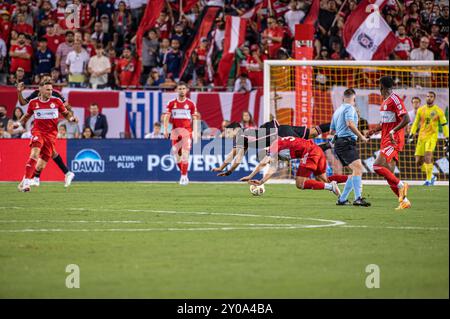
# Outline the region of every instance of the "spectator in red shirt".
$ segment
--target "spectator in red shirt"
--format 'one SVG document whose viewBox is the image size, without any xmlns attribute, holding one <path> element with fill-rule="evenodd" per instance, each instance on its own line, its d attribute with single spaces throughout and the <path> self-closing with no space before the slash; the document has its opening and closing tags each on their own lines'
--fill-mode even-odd
<svg viewBox="0 0 450 319">
<path fill-rule="evenodd" d="M 77 29 L 78 28 L 80 28 L 83 32 L 87 32 L 90 31 L 93 24 L 95 20 L 91 6 L 86 0 L 81 1 L 79 0 L 73 0 L 73 4 L 77 7 L 78 13 L 74 16 L 79 20 L 76 20 Z"/>
<path fill-rule="evenodd" d="M 284 34 L 284 29 L 279 26 L 274 18 L 270 17 L 267 19 L 268 27 L 263 33 L 263 43 L 267 44 L 269 56 L 269 58 L 275 59 L 277 55 L 278 51 L 281 47 Z"/>
<path fill-rule="evenodd" d="M 25 34 L 20 33 L 18 37 L 18 44 L 11 46 L 9 53 L 11 61 L 10 66 L 10 72 L 13 73 L 21 66 L 27 74 L 31 74 L 32 69 L 31 68 L 32 65 L 31 60 L 33 53 L 31 46 L 26 46 Z"/>
<path fill-rule="evenodd" d="M 396 59 L 403 60 L 407 60 L 409 59 L 409 55 L 411 51 L 414 47 L 413 41 L 406 34 L 406 28 L 404 25 L 400 25 L 397 30 L 398 34 L 397 38 L 398 42 L 398 43 L 394 50 L 394 54 L 396 58 Z"/>
<path fill-rule="evenodd" d="M 83 36 L 82 43 L 84 48 L 85 48 L 89 55 L 91 57 L 97 54 L 95 49 L 96 45 L 96 41 L 91 38 L 91 34 L 89 33 L 85 33 Z"/>
<path fill-rule="evenodd" d="M 251 45 L 251 55 L 247 59 L 248 77 L 253 85 L 253 86 L 258 87 L 263 87 L 263 61 L 268 58 L 263 54 L 261 54 L 259 46 L 256 44 Z"/>
<path fill-rule="evenodd" d="M 47 39 L 48 47 L 53 54 L 56 54 L 57 49 L 60 43 L 64 42 L 64 36 L 56 34 L 54 25 L 49 24 L 51 25 L 47 25 L 46 30 L 46 34 L 42 37 L 46 39 Z"/>
<path fill-rule="evenodd" d="M 65 13 L 67 4 L 66 0 L 58 0 L 56 9 L 54 11 L 56 18 L 58 22 L 64 20 L 65 18 Z"/>
<path fill-rule="evenodd" d="M 12 29 L 12 23 L 10 20 L 10 15 L 8 11 L 4 10 L 1 14 L 0 23 L 0 37 L 6 42 L 4 43 L 8 43 L 10 38 L 10 34 Z"/>
<path fill-rule="evenodd" d="M 116 66 L 116 84 L 120 87 L 124 88 L 133 85 L 133 81 L 134 75 L 136 68 L 136 61 L 132 54 L 132 53 L 129 47 L 125 47 L 123 50 L 122 57 L 118 62 Z"/>
<path fill-rule="evenodd" d="M 33 27 L 25 22 L 25 15 L 22 13 L 18 13 L 17 16 L 17 23 L 14 25 L 13 30 L 17 31 L 18 33 L 22 33 L 30 35 L 33 35 Z"/>
</svg>

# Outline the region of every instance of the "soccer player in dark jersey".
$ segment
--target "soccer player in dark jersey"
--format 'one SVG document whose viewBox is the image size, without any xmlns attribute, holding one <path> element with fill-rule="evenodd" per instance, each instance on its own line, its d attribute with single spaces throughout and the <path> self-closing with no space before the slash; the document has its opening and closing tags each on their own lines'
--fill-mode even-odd
<svg viewBox="0 0 450 319">
<path fill-rule="evenodd" d="M 71 186 L 70 185 L 75 176 L 75 174 L 68 169 L 61 157 L 54 148 L 54 152 L 52 155 L 53 160 L 61 170 L 65 176 L 65 187 Z M 25 88 L 24 83 L 22 82 L 17 84 L 18 95 L 18 99 L 19 103 L 23 106 L 27 104 L 32 100 L 39 96 L 39 90 L 34 90 L 29 96 L 25 98 L 22 93 Z M 70 105 L 64 98 L 61 93 L 56 90 L 52 89 L 51 97 L 55 98 L 60 99 L 68 111 L 73 115 L 73 112 Z M 35 170 L 35 175 L 32 180 L 31 186 L 39 186 L 40 182 L 40 175 L 41 171 Z M 41 82 L 47 82 L 51 83 L 51 76 L 43 76 Z"/>
<path fill-rule="evenodd" d="M 238 123 L 235 122 L 228 125 L 227 128 L 233 130 L 231 136 L 234 136 L 233 141 L 233 148 L 219 167 L 212 169 L 213 172 L 218 172 L 218 176 L 227 176 L 231 175 L 233 171 L 237 169 L 246 153 L 249 148 L 254 148 L 258 150 L 263 150 L 268 148 L 271 143 L 279 137 L 286 137 L 291 136 L 306 139 L 311 139 L 316 137 L 323 133 L 328 132 L 330 128 L 330 123 L 326 123 L 310 128 L 303 126 L 280 125 L 277 120 L 272 120 L 261 125 L 259 129 L 248 129 L 243 131 Z M 329 143 L 324 143 L 319 145 L 323 151 L 331 147 Z M 230 168 L 224 171 L 228 164 L 232 164 Z"/>
</svg>

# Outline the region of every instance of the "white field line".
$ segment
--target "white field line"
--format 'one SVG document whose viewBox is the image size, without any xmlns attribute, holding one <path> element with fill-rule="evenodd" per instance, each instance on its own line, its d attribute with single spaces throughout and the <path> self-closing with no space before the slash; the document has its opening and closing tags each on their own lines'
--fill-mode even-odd
<svg viewBox="0 0 450 319">
<path fill-rule="evenodd" d="M 187 228 L 176 228 L 172 227 L 166 228 L 123 228 L 101 229 L 64 229 L 60 228 L 40 229 L 32 229 L 0 230 L 0 232 L 6 232 L 10 233 L 19 232 L 109 232 L 120 232 L 118 231 L 131 232 L 164 231 L 210 231 L 219 230 L 223 231 L 234 230 L 284 229 L 302 229 L 331 227 L 338 226 L 338 228 L 354 228 L 377 229 L 410 230 L 429 230 L 433 231 L 440 230 L 448 230 L 448 227 L 432 227 L 410 226 L 379 226 L 357 225 L 346 225 L 347 222 L 315 218 L 290 216 L 268 215 L 263 215 L 239 213 L 190 212 L 166 211 L 160 210 L 138 209 L 129 209 L 125 210 L 101 208 L 67 208 L 67 210 L 74 211 L 102 211 L 109 212 L 113 211 L 122 212 L 132 212 L 166 214 L 214 215 L 219 216 L 228 216 L 281 219 L 302 220 L 306 220 L 327 223 L 318 225 L 292 224 L 227 223 L 212 222 L 176 221 L 150 221 L 128 220 L 114 220 L 110 221 L 106 220 L 6 220 L 0 220 L 0 224 L 27 223 L 87 223 L 95 223 L 136 224 L 165 224 L 196 225 L 205 225 L 226 226 L 228 227 L 209 227 Z M 15 209 L 27 209 L 24 207 L 11 206 L 13 207 L 0 207 L 0 210 Z"/>
</svg>

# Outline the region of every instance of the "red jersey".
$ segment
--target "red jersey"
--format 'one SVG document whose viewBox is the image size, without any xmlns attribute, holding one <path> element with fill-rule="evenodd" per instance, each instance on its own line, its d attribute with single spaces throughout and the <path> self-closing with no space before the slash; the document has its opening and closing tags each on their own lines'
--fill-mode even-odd
<svg viewBox="0 0 450 319">
<path fill-rule="evenodd" d="M 178 128 L 183 128 L 191 132 L 192 132 L 192 117 L 196 112 L 196 106 L 194 102 L 188 98 L 187 98 L 182 102 L 177 98 L 170 101 L 167 105 L 167 113 L 171 114 L 170 121 L 173 125 L 173 129 Z"/>
<path fill-rule="evenodd" d="M 277 56 L 278 51 L 282 46 L 282 42 L 276 42 L 271 39 L 267 39 L 267 43 L 269 55 L 270 58 L 276 58 Z M 264 36 L 269 37 L 269 36 L 273 38 L 275 37 L 279 37 L 283 38 L 284 34 L 284 29 L 278 26 L 273 27 L 275 28 L 267 28 L 263 33 Z"/>
<path fill-rule="evenodd" d="M 206 65 L 207 53 L 208 55 L 207 49 L 205 48 L 199 47 L 196 49 L 197 57 L 197 65 L 202 66 Z"/>
<path fill-rule="evenodd" d="M 22 33 L 30 35 L 33 35 L 33 27 L 30 25 L 26 23 L 22 23 L 18 24 L 15 24 L 13 28 L 17 33 Z"/>
<path fill-rule="evenodd" d="M 273 143 L 272 143 L 269 149 L 269 155 L 272 156 L 275 154 L 285 159 L 304 158 L 308 153 L 316 151 L 317 149 L 321 150 L 313 141 L 295 137 L 283 137 L 278 139 Z"/>
<path fill-rule="evenodd" d="M 414 47 L 413 41 L 408 37 L 403 38 L 404 39 L 397 38 L 398 42 L 398 43 L 394 50 L 395 54 L 402 60 L 408 60 L 409 55 L 411 51 Z"/>
<path fill-rule="evenodd" d="M 380 148 L 382 149 L 392 144 L 390 140 L 389 133 L 395 127 L 401 122 L 402 118 L 407 112 L 406 108 L 402 99 L 396 94 L 392 93 L 387 99 L 382 102 L 380 109 L 381 127 L 382 125 L 381 138 L 381 144 Z M 404 145 L 404 128 L 399 130 L 394 134 L 394 138 L 396 142 L 396 146 L 397 150 L 402 150 Z"/>
<path fill-rule="evenodd" d="M 128 86 L 132 85 L 133 78 L 136 67 L 134 59 L 129 60 L 125 58 L 122 58 L 118 60 L 116 67 L 119 74 L 119 81 L 121 86 Z"/>
<path fill-rule="evenodd" d="M 56 35 L 51 36 L 47 34 L 46 34 L 42 37 L 46 39 L 47 39 L 47 45 L 49 49 L 52 53 L 56 55 L 57 47 L 58 49 L 59 44 L 63 43 L 65 40 L 64 36 L 60 35 Z"/>
<path fill-rule="evenodd" d="M 9 21 L 0 20 L 0 36 L 5 42 L 7 44 L 9 43 L 10 35 L 10 34 L 12 30 L 12 23 Z"/>
<path fill-rule="evenodd" d="M 12 57 L 11 59 L 10 72 L 14 73 L 18 69 L 16 68 L 21 67 L 23 68 L 25 72 L 31 72 L 32 59 L 33 53 L 31 46 L 24 45 L 24 46 L 15 45 L 11 45 L 10 52 L 23 53 L 27 53 L 31 56 L 30 57 L 29 59 L 25 59 L 16 57 Z"/>
<path fill-rule="evenodd" d="M 56 138 L 58 132 L 58 128 L 57 126 L 58 122 L 59 114 L 65 114 L 68 112 L 62 101 L 59 98 L 51 97 L 47 101 L 43 101 L 39 98 L 32 99 L 29 103 L 27 111 L 27 114 L 31 116 L 34 115 L 34 123 L 32 133 L 34 136 L 37 132 L 50 138 Z"/>
</svg>

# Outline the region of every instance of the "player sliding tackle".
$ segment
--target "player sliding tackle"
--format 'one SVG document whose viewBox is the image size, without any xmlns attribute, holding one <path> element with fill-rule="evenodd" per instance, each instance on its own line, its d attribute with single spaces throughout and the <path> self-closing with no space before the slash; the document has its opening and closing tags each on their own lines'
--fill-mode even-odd
<svg viewBox="0 0 450 319">
<path fill-rule="evenodd" d="M 402 181 L 393 174 L 396 164 L 399 160 L 398 154 L 403 150 L 405 140 L 404 133 L 404 128 L 410 121 L 409 116 L 402 99 L 397 94 L 393 92 L 394 81 L 391 77 L 385 76 L 380 79 L 380 90 L 383 100 L 380 108 L 381 118 L 381 124 L 376 128 L 367 132 L 366 137 L 369 137 L 377 132 L 381 131 L 381 139 L 380 152 L 374 163 L 373 168 L 376 173 L 386 179 L 392 190 L 398 198 L 399 206 L 395 209 L 400 210 L 410 208 L 411 204 L 407 198 L 408 184 Z"/>
<path fill-rule="evenodd" d="M 295 158 L 301 159 L 296 175 L 296 185 L 298 189 L 328 190 L 332 192 L 337 196 L 341 194 L 336 182 L 335 178 L 347 180 L 347 176 L 338 175 L 327 178 L 326 173 L 327 164 L 325 155 L 322 149 L 311 141 L 300 138 L 292 137 L 283 137 L 277 139 L 269 148 L 268 153 L 249 176 L 244 177 L 239 180 L 255 185 L 261 185 L 267 182 L 277 170 L 278 166 L 278 159 L 288 161 Z M 269 169 L 260 181 L 251 179 L 262 170 L 269 163 Z M 315 174 L 316 180 L 308 179 L 311 174 Z"/>
<path fill-rule="evenodd" d="M 77 118 L 71 115 L 60 99 L 52 97 L 52 86 L 51 82 L 45 81 L 41 81 L 39 85 L 39 97 L 32 99 L 29 103 L 27 111 L 19 121 L 24 127 L 30 118 L 34 115 L 34 125 L 32 131 L 32 137 L 30 143 L 31 150 L 30 155 L 25 167 L 25 175 L 22 181 L 19 185 L 19 190 L 25 192 L 30 191 L 31 179 L 34 175 L 35 171 L 41 171 L 45 168 L 48 161 L 54 152 L 55 142 L 58 130 L 57 125 L 60 112 L 69 122 L 78 122 Z"/>
<path fill-rule="evenodd" d="M 233 137 L 233 147 L 230 153 L 225 158 L 224 162 L 218 167 L 211 170 L 214 172 L 219 172 L 217 176 L 230 176 L 237 168 L 241 164 L 242 160 L 249 148 L 254 148 L 258 150 L 262 150 L 266 148 L 275 140 L 279 137 L 286 137 L 290 136 L 303 138 L 306 139 L 313 139 L 321 134 L 329 131 L 330 123 L 323 124 L 309 128 L 306 126 L 301 126 L 281 125 L 275 120 L 262 124 L 259 129 L 252 129 L 242 130 L 240 124 L 235 122 L 228 125 L 226 129 L 229 130 L 229 135 Z M 328 143 L 324 143 L 319 145 L 324 151 L 330 147 Z M 224 169 L 230 164 L 232 164 L 230 168 L 226 170 Z M 341 183 L 346 181 L 337 181 Z"/>
<path fill-rule="evenodd" d="M 75 175 L 74 173 L 69 171 L 69 170 L 63 161 L 60 155 L 54 149 L 53 151 L 52 158 L 53 160 L 61 170 L 65 176 L 65 187 L 69 187 Z M 31 100 L 37 98 L 39 95 L 39 90 L 34 90 L 26 99 L 22 94 L 25 87 L 23 82 L 17 84 L 18 100 L 21 106 L 28 104 Z M 52 89 L 52 97 L 60 99 L 64 104 L 68 111 L 73 115 L 73 112 L 70 105 L 58 91 Z M 36 170 L 31 182 L 31 186 L 40 186 L 40 173 L 42 172 Z M 43 76 L 41 81 L 51 82 L 52 80 L 50 76 Z"/>
<path fill-rule="evenodd" d="M 189 155 L 192 144 L 192 137 L 196 142 L 197 138 L 197 120 L 199 116 L 197 112 L 195 103 L 187 97 L 188 89 L 186 83 L 182 82 L 178 82 L 176 89 L 178 96 L 176 99 L 170 101 L 167 106 L 167 111 L 164 120 L 164 134 L 165 138 L 169 138 L 168 125 L 170 121 L 172 124 L 172 130 L 170 136 L 172 143 L 172 153 L 175 158 L 181 174 L 179 185 L 188 185 L 189 181 L 187 174 L 189 165 Z"/>
</svg>

